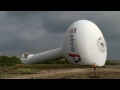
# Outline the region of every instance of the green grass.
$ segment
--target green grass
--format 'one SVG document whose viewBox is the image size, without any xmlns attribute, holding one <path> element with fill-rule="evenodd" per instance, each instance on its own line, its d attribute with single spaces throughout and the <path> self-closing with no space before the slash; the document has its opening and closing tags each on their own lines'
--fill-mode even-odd
<svg viewBox="0 0 120 90">
<path fill-rule="evenodd" d="M 91 66 L 86 66 L 88 65 L 84 66 L 80 65 L 68 64 L 33 64 L 31 65 L 24 65 L 12 66 L 0 67 L 0 76 L 5 77 L 5 75 L 9 75 L 7 76 L 11 75 L 16 74 L 34 74 L 38 72 L 39 70 L 39 72 L 46 69 L 69 69 L 78 68 L 82 69 L 87 68 L 94 68 Z M 107 68 L 107 66 L 103 67 L 106 68 Z"/>
<path fill-rule="evenodd" d="M 20 68 L 13 71 L 14 75 L 15 73 L 18 74 L 34 74 L 36 70 L 29 68 L 31 69 L 22 68 Z"/>
<path fill-rule="evenodd" d="M 93 66 L 86 66 L 88 65 L 84 66 L 80 65 L 66 64 L 34 64 L 30 65 L 24 65 L 12 66 L 0 67 L 0 78 L 12 77 L 10 76 L 14 75 L 12 76 L 17 75 L 19 75 L 24 74 L 22 75 L 27 74 L 38 74 L 38 71 L 40 74 L 41 71 L 51 69 L 73 69 L 78 68 L 82 69 L 89 68 L 93 68 Z M 101 78 L 100 76 L 100 72 L 99 74 L 94 74 L 92 75 L 89 73 L 90 76 L 87 78 Z M 120 69 L 120 67 L 107 65 L 107 67 L 105 64 L 104 68 L 114 68 Z M 97 67 L 99 68 L 103 68 L 104 67 Z M 68 76 L 67 78 L 69 78 Z"/>
<path fill-rule="evenodd" d="M 84 66 L 78 65 L 64 64 L 35 64 L 31 65 L 19 66 L 13 67 L 13 69 L 18 68 L 22 68 L 20 67 L 25 68 L 39 69 L 58 69 L 71 68 L 94 68 L 91 66 Z"/>
<path fill-rule="evenodd" d="M 64 64 L 34 64 L 36 65 L 32 64 L 34 65 L 27 65 L 21 66 L 23 65 L 18 66 L 14 66 L 2 67 L 0 69 L 0 74 L 4 74 L 2 73 L 7 74 L 13 74 L 17 73 L 15 74 L 19 73 L 21 74 L 25 74 L 36 73 L 39 69 L 39 71 L 45 69 L 60 69 L 69 68 L 67 69 L 74 68 L 94 68 L 91 66 L 82 66 L 78 65 Z"/>
</svg>

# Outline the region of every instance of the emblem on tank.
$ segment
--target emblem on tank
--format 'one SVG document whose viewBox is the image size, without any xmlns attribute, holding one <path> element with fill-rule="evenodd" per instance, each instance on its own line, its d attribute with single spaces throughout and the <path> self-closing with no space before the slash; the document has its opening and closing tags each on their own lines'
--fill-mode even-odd
<svg viewBox="0 0 120 90">
<path fill-rule="evenodd" d="M 75 63 L 79 63 L 77 62 L 81 61 L 81 59 L 80 55 L 76 54 L 68 54 L 68 56 L 72 57 Z"/>
<path fill-rule="evenodd" d="M 104 39 L 102 35 L 101 37 L 98 38 L 97 42 L 98 48 L 100 52 L 105 52 L 106 48 L 106 44 Z"/>
</svg>

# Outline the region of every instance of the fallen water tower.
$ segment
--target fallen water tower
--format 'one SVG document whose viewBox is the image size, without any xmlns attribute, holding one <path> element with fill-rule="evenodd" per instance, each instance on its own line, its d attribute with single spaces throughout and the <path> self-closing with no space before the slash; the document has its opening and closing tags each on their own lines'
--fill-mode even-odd
<svg viewBox="0 0 120 90">
<path fill-rule="evenodd" d="M 65 59 L 71 64 L 88 65 L 93 65 L 95 62 L 97 66 L 104 66 L 105 62 L 106 62 L 107 54 L 107 48 L 105 39 L 101 31 L 98 27 L 97 25 L 92 22 L 88 20 L 78 20 L 69 26 L 67 30 L 65 35 L 65 39 L 62 47 L 48 51 L 36 54 L 26 54 L 28 53 L 23 54 L 21 59 L 22 63 L 27 64 L 38 64 L 43 62 L 52 60 Z"/>
</svg>

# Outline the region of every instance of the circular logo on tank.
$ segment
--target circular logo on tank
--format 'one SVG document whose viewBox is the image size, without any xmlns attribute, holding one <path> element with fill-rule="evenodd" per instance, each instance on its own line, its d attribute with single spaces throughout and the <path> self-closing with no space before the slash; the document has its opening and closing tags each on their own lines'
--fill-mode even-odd
<svg viewBox="0 0 120 90">
<path fill-rule="evenodd" d="M 103 37 L 104 36 L 102 36 L 98 38 L 97 42 L 98 48 L 100 52 L 105 52 L 106 46 L 105 41 Z"/>
</svg>

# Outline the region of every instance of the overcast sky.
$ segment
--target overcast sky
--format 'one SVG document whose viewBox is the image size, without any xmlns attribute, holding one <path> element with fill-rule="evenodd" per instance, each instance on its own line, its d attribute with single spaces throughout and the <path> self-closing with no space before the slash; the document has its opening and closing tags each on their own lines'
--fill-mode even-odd
<svg viewBox="0 0 120 90">
<path fill-rule="evenodd" d="M 21 57 L 22 54 L 28 52 L 26 53 L 31 53 L 35 54 L 54 49 L 61 47 L 62 47 L 64 41 L 65 33 L 70 25 L 74 22 L 81 19 L 86 19 L 91 21 L 95 23 L 99 27 L 103 34 L 106 40 L 107 44 L 108 52 L 107 59 L 120 59 L 120 11 L 0 11 L 0 55 L 4 55 L 6 53 L 7 56 L 14 56 Z"/>
</svg>

